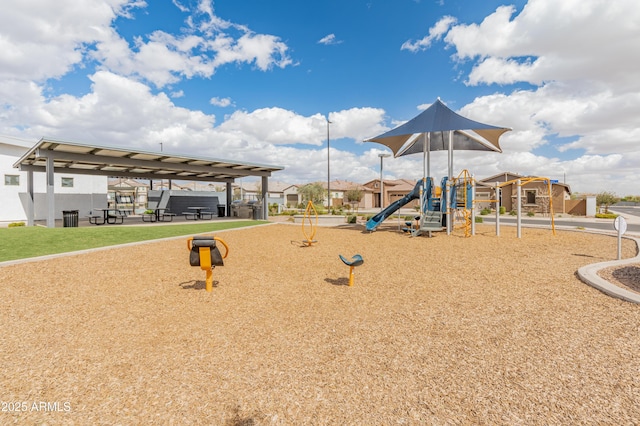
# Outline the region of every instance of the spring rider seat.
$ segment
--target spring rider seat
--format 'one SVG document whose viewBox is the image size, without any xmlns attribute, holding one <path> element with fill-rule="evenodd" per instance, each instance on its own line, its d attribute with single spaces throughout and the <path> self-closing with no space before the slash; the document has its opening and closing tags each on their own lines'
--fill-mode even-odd
<svg viewBox="0 0 640 426">
<path fill-rule="evenodd" d="M 187 239 L 187 245 L 190 252 L 189 261 L 191 266 L 199 266 L 202 270 L 206 271 L 206 291 L 212 292 L 213 282 L 212 272 L 215 266 L 223 266 L 223 259 L 227 257 L 229 250 L 228 246 L 222 239 L 211 236 L 195 236 Z M 225 248 L 225 253 L 223 257 L 215 242 L 220 242 Z"/>
<path fill-rule="evenodd" d="M 349 282 L 348 286 L 353 286 L 354 282 L 354 268 L 363 264 L 365 262 L 360 254 L 357 254 L 353 256 L 351 260 L 347 260 L 344 256 L 340 255 L 339 256 L 343 263 L 350 267 Z"/>
</svg>

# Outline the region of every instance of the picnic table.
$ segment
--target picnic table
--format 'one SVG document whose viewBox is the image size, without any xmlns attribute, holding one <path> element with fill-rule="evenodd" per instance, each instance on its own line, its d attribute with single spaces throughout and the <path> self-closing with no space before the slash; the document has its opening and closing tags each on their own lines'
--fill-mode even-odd
<svg viewBox="0 0 640 426">
<path fill-rule="evenodd" d="M 89 216 L 89 222 L 96 225 L 100 225 L 105 223 L 110 224 L 123 223 L 126 213 L 122 210 L 115 208 L 94 208 L 93 211 L 102 212 L 102 217 L 98 214 L 93 214 Z M 102 220 L 100 223 L 100 218 Z"/>
<path fill-rule="evenodd" d="M 211 219 L 213 217 L 213 213 L 205 210 L 209 207 L 203 206 L 193 206 L 191 207 L 186 207 L 190 210 L 194 210 L 191 212 L 183 212 L 186 219 L 191 219 L 196 220 L 205 218 L 205 216 L 210 216 L 207 218 Z"/>
<path fill-rule="evenodd" d="M 167 208 L 157 208 L 148 210 L 153 210 L 153 213 L 146 213 L 146 212 L 142 214 L 142 218 L 143 222 L 169 221 L 172 221 L 175 214 L 173 213 L 166 212 Z"/>
</svg>

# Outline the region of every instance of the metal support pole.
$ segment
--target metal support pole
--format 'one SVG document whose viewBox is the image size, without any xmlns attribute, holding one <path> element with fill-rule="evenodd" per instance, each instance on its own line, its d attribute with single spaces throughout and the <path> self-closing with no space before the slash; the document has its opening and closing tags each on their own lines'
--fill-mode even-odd
<svg viewBox="0 0 640 426">
<path fill-rule="evenodd" d="M 331 201 L 330 180 L 330 126 L 331 122 L 329 120 L 327 115 L 327 208 L 330 214 L 331 212 Z"/>
<path fill-rule="evenodd" d="M 447 235 L 450 235 L 452 231 L 452 223 L 451 195 L 451 191 L 453 168 L 453 131 L 448 131 L 448 177 L 447 184 L 446 201 L 447 205 L 445 211 L 447 212 L 446 223 L 447 231 Z"/>
<path fill-rule="evenodd" d="M 471 183 L 472 187 L 471 194 L 472 198 L 471 203 L 471 235 L 475 237 L 476 230 L 476 226 L 475 222 L 476 212 L 475 202 L 476 198 L 476 189 L 474 175 L 471 175 Z"/>
<path fill-rule="evenodd" d="M 47 220 L 46 218 L 47 227 L 51 228 L 55 228 L 55 202 L 54 179 L 54 160 L 52 156 L 47 156 L 46 167 L 46 180 L 47 190 L 46 194 L 47 202 Z"/>
<path fill-rule="evenodd" d="M 227 182 L 226 185 L 226 201 L 225 216 L 230 218 L 231 214 L 231 209 L 233 194 L 232 182 Z"/>
<path fill-rule="evenodd" d="M 268 204 L 268 177 L 264 176 L 262 178 L 262 196 L 263 214 L 263 218 L 264 220 L 268 220 L 268 215 L 269 211 Z"/>
<path fill-rule="evenodd" d="M 34 192 L 33 171 L 29 170 L 27 173 L 27 204 L 26 208 L 27 218 L 27 226 L 34 226 L 35 215 Z"/>
<path fill-rule="evenodd" d="M 495 219 L 496 227 L 496 236 L 500 236 L 500 216 L 499 212 L 500 208 L 501 193 L 501 189 L 499 186 L 499 182 L 496 182 L 495 190 L 496 202 L 496 221 Z"/>
<path fill-rule="evenodd" d="M 380 153 L 380 202 L 380 206 L 381 210 L 384 209 L 384 190 L 383 169 L 383 161 L 384 155 Z"/>
<path fill-rule="evenodd" d="M 516 183 L 517 187 L 517 195 L 516 199 L 517 205 L 517 238 L 521 238 L 521 217 L 522 213 L 521 198 L 521 192 L 522 188 L 521 181 L 519 178 Z"/>
</svg>

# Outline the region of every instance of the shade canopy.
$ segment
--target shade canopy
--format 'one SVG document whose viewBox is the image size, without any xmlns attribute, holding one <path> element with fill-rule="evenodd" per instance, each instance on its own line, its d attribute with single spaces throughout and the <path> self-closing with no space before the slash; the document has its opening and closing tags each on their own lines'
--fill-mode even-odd
<svg viewBox="0 0 640 426">
<path fill-rule="evenodd" d="M 448 150 L 449 146 L 448 132 L 453 131 L 452 150 L 473 150 L 502 152 L 499 143 L 499 137 L 511 129 L 482 123 L 463 117 L 450 109 L 443 103 L 438 98 L 431 106 L 414 118 L 403 124 L 381 135 L 365 140 L 365 142 L 374 142 L 382 144 L 390 148 L 396 157 L 422 152 L 426 149 L 424 145 L 426 138 L 419 137 L 429 133 L 429 141 L 428 145 L 429 151 Z"/>
</svg>

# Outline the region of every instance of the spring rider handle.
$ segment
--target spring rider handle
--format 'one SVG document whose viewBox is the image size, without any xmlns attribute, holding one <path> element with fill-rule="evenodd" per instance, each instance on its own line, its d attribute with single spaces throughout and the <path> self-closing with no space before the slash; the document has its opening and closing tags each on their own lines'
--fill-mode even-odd
<svg viewBox="0 0 640 426">
<path fill-rule="evenodd" d="M 213 282 L 212 272 L 215 266 L 223 266 L 223 259 L 227 257 L 229 250 L 228 246 L 221 238 L 210 236 L 195 236 L 187 239 L 187 245 L 190 255 L 189 259 L 191 266 L 198 266 L 206 272 L 206 291 L 212 292 Z M 220 242 L 225 248 L 225 252 L 224 257 L 220 252 L 215 242 Z"/>
</svg>

